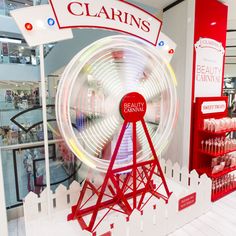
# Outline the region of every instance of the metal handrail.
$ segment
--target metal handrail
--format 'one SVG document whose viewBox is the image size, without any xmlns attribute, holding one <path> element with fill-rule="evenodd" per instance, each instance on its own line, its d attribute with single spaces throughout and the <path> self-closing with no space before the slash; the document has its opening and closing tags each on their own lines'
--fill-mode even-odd
<svg viewBox="0 0 236 236">
<path fill-rule="evenodd" d="M 5 150 L 5 151 L 7 150 L 20 149 L 24 149 L 24 148 L 37 146 L 44 145 L 44 141 L 41 141 L 37 142 L 29 143 L 17 144 L 5 146 L 0 146 L 0 151 Z M 58 139 L 56 140 L 49 140 L 48 143 L 51 144 L 58 143 L 63 141 L 63 139 Z"/>
</svg>

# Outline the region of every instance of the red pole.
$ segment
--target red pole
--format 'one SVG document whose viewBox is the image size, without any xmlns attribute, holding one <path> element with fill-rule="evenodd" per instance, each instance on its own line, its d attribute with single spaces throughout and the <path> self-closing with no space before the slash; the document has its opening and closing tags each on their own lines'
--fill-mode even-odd
<svg viewBox="0 0 236 236">
<path fill-rule="evenodd" d="M 100 204 L 102 200 L 105 190 L 106 189 L 109 178 L 113 177 L 112 176 L 112 169 L 116 159 L 116 157 L 118 153 L 123 137 L 126 129 L 127 123 L 128 122 L 124 121 L 117 143 L 108 168 L 107 173 L 104 180 L 101 190 L 101 191 L 98 197 L 93 214 L 92 215 L 89 225 L 87 230 L 91 232 L 93 227 L 95 223 L 96 218 L 98 213 Z"/>
<path fill-rule="evenodd" d="M 137 145 L 136 141 L 137 143 L 136 136 L 136 122 L 133 122 L 133 128 L 132 126 L 133 130 L 132 129 L 133 133 L 133 209 L 135 209 L 137 205 L 137 177 L 136 173 L 137 175 L 137 161 L 136 157 L 137 151 Z"/>
<path fill-rule="evenodd" d="M 141 122 L 145 133 L 150 147 L 153 155 L 154 159 L 155 160 L 158 167 L 158 170 L 161 178 L 163 182 L 164 187 L 168 197 L 169 198 L 171 194 L 171 192 L 170 192 L 168 187 L 162 170 L 156 154 L 151 138 L 147 129 L 146 125 L 144 121 L 144 119 L 142 119 Z"/>
</svg>

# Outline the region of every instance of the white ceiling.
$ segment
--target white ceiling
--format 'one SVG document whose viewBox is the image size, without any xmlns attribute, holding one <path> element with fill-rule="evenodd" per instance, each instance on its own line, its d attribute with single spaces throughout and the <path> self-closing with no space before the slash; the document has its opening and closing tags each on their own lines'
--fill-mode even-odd
<svg viewBox="0 0 236 236">
<path fill-rule="evenodd" d="M 221 1 L 223 2 L 229 7 L 228 10 L 228 29 L 236 29 L 236 0 L 223 0 L 225 1 Z"/>
<path fill-rule="evenodd" d="M 227 47 L 226 52 L 226 64 L 233 66 L 236 66 L 236 32 L 228 32 L 227 35 L 227 46 L 231 46 L 232 47 Z M 228 27 L 227 25 L 228 30 L 236 30 L 236 0 L 219 0 L 228 6 Z M 161 11 L 167 6 L 176 1 L 174 0 L 134 0 L 136 1 L 156 8 L 160 11 Z"/>
<path fill-rule="evenodd" d="M 141 3 L 149 6 L 154 7 L 161 10 L 165 8 L 167 6 L 176 1 L 174 0 L 136 0 L 134 1 L 139 2 Z"/>
<path fill-rule="evenodd" d="M 236 0 L 218 0 L 229 6 L 228 10 L 229 8 L 228 19 L 228 29 L 232 30 L 232 29 L 236 30 Z M 135 1 L 156 8 L 158 13 L 162 12 L 163 9 L 169 5 L 176 1 L 177 0 L 133 0 Z M 236 46 L 236 32 L 228 32 L 227 35 L 227 44 L 228 46 L 232 46 L 232 45 Z M 23 4 L 28 3 L 26 4 L 32 5 L 32 0 L 6 0 L 6 2 L 16 4 Z M 236 47 L 228 47 L 226 53 L 227 56 L 231 55 L 236 56 Z M 236 57 L 226 57 L 226 62 L 232 63 L 236 62 Z M 39 1 L 41 0 L 36 0 Z"/>
<path fill-rule="evenodd" d="M 229 10 L 228 15 L 228 19 L 231 20 L 236 20 L 236 0 L 224 0 L 220 1 L 223 2 L 227 5 L 228 5 L 229 8 L 227 9 Z"/>
<path fill-rule="evenodd" d="M 149 6 L 154 7 L 160 10 L 164 9 L 165 7 L 175 2 L 177 0 L 134 0 L 141 3 Z M 236 0 L 218 0 L 228 5 L 229 9 L 229 17 L 228 15 L 229 20 L 236 20 Z"/>
<path fill-rule="evenodd" d="M 226 50 L 226 66 L 225 73 L 226 77 L 228 77 L 227 73 L 230 76 L 235 76 L 236 57 L 236 32 L 228 32 L 227 35 L 227 46 L 228 46 Z M 224 0 L 225 4 L 228 5 L 228 30 L 236 30 L 236 0 Z M 229 47 L 229 46 L 233 46 L 234 47 Z"/>
</svg>

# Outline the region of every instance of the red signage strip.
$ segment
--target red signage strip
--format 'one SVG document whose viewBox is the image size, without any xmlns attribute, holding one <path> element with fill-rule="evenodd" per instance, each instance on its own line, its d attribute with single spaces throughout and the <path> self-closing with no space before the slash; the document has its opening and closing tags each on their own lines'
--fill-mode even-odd
<svg viewBox="0 0 236 236">
<path fill-rule="evenodd" d="M 88 0 L 82 0 L 78 1 L 74 0 L 50 0 L 50 3 L 53 9 L 58 25 L 60 29 L 69 28 L 99 28 L 118 31 L 140 38 L 154 45 L 156 45 L 158 41 L 159 34 L 161 29 L 162 23 L 159 19 L 154 16 L 146 11 L 132 4 L 125 1 L 115 0 L 104 0 L 100 1 Z"/>
<path fill-rule="evenodd" d="M 195 204 L 196 202 L 196 192 L 183 198 L 179 200 L 179 206 L 178 210 L 181 211 Z"/>
<path fill-rule="evenodd" d="M 106 233 L 99 236 L 111 236 L 112 235 L 110 231 Z"/>
<path fill-rule="evenodd" d="M 225 112 L 226 108 L 227 110 L 227 105 L 225 101 L 204 101 L 201 106 L 201 110 L 202 114 L 210 114 L 222 112 Z"/>
</svg>

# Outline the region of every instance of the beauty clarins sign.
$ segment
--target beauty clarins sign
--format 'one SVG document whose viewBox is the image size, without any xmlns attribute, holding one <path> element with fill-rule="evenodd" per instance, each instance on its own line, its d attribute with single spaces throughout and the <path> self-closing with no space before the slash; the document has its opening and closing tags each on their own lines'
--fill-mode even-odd
<svg viewBox="0 0 236 236">
<path fill-rule="evenodd" d="M 138 37 L 156 46 L 162 23 L 161 21 L 149 13 L 142 9 L 136 6 L 131 4 L 124 1 L 114 0 L 82 0 L 78 1 L 74 0 L 50 0 L 50 3 L 53 9 L 59 28 L 100 28 L 119 31 Z"/>
<path fill-rule="evenodd" d="M 195 97 L 206 97 L 221 96 L 222 88 L 223 69 L 224 49 L 221 43 L 209 38 L 202 38 L 195 44 L 196 54 L 195 77 Z"/>
</svg>

